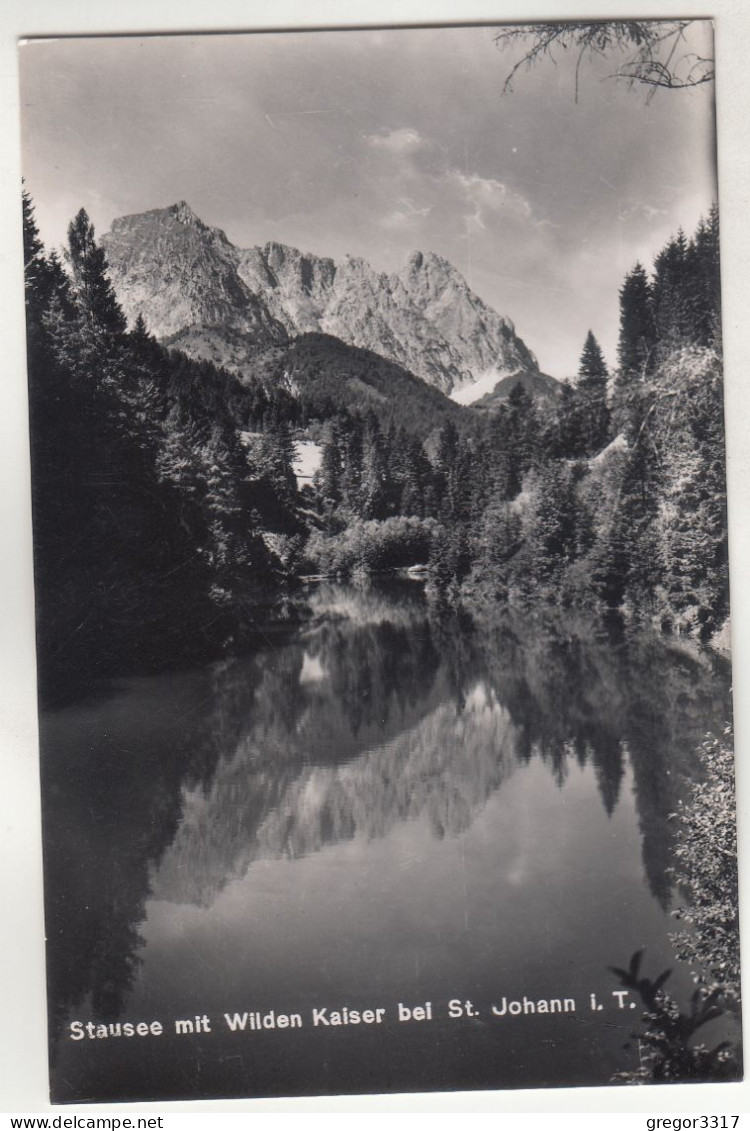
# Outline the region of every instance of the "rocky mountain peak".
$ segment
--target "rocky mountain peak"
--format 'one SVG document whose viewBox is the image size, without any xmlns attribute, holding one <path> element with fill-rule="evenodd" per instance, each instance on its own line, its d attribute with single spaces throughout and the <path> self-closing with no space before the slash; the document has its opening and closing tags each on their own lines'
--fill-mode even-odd
<svg viewBox="0 0 750 1131">
<path fill-rule="evenodd" d="M 225 234 L 221 229 L 209 227 L 200 219 L 187 202 L 181 201 L 175 204 L 141 213 L 127 215 L 113 221 L 110 230 L 103 238 L 103 242 L 111 243 L 121 237 L 129 238 L 136 243 L 139 238 L 150 240 L 174 239 L 179 235 L 179 239 L 190 240 L 207 241 L 231 246 Z"/>
<path fill-rule="evenodd" d="M 360 256 L 346 254 L 343 261 L 342 268 L 346 270 L 349 275 L 358 275 L 369 278 L 380 278 L 380 274 L 376 271 L 367 260 Z"/>
<path fill-rule="evenodd" d="M 183 224 L 194 225 L 205 229 L 205 226 L 187 202 L 183 200 L 169 207 L 165 211 L 173 216 L 176 221 Z"/>
<path fill-rule="evenodd" d="M 402 274 L 408 275 L 417 275 L 421 273 L 427 273 L 442 272 L 463 281 L 463 277 L 451 262 L 433 251 L 414 250 L 407 257 Z"/>
<path fill-rule="evenodd" d="M 164 341 L 193 328 L 218 325 L 246 335 L 253 343 L 286 340 L 285 330 L 277 324 L 263 302 L 244 284 L 237 271 L 236 250 L 221 230 L 206 226 L 184 200 L 171 206 L 121 218 L 113 222 L 110 230 L 102 239 L 115 291 L 131 326 L 142 314 L 151 333 Z"/>
<path fill-rule="evenodd" d="M 275 271 L 281 269 L 287 262 L 298 263 L 302 257 L 302 253 L 297 249 L 276 241 L 268 241 L 262 250 L 263 256 L 270 268 Z"/>
<path fill-rule="evenodd" d="M 297 289 L 311 297 L 317 296 L 322 302 L 322 294 L 332 283 L 336 268 L 332 260 L 302 252 L 296 248 L 271 240 L 261 249 L 249 249 L 240 254 L 246 269 L 255 272 L 255 280 L 263 288 L 269 285 L 287 291 Z"/>
<path fill-rule="evenodd" d="M 449 303 L 459 297 L 464 298 L 471 293 L 467 282 L 454 265 L 447 260 L 433 252 L 414 251 L 409 255 L 404 266 L 395 278 L 402 285 L 411 298 L 423 307 L 438 300 L 445 295 Z"/>
<path fill-rule="evenodd" d="M 483 302 L 452 263 L 432 251 L 412 251 L 399 274 L 383 275 L 361 256 L 348 255 L 339 263 L 275 241 L 245 250 L 234 247 L 223 232 L 204 224 L 186 201 L 116 221 L 103 240 L 117 294 L 131 323 L 142 312 L 152 333 L 203 357 L 209 337 L 211 358 L 241 370 L 244 357 L 251 358 L 256 347 L 307 332 L 322 332 L 396 362 L 451 396 L 483 379 L 482 388 L 509 375 L 539 376 L 537 361 L 513 329 L 513 324 Z M 244 353 L 238 335 L 247 336 Z"/>
</svg>

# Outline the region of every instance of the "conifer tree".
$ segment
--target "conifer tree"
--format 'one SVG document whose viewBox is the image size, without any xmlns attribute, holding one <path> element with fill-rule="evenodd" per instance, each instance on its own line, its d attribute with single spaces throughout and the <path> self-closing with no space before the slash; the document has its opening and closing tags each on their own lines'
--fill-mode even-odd
<svg viewBox="0 0 750 1131">
<path fill-rule="evenodd" d="M 653 367 L 656 336 L 653 312 L 653 296 L 645 269 L 639 262 L 627 276 L 620 292 L 620 333 L 618 349 L 618 359 L 623 376 L 642 375 Z"/>
<path fill-rule="evenodd" d="M 23 238 L 24 254 L 24 268 L 27 293 L 33 293 L 45 264 L 44 250 L 35 219 L 33 204 L 29 195 L 24 188 L 22 195 Z"/>
<path fill-rule="evenodd" d="M 94 227 L 83 207 L 68 227 L 68 246 L 66 256 L 71 272 L 74 291 L 84 324 L 95 341 L 102 343 L 106 340 L 116 338 L 126 330 L 126 321 L 107 275 L 107 264 L 104 250 L 96 243 Z"/>
<path fill-rule="evenodd" d="M 53 257 L 45 258 L 28 197 L 23 207 L 26 262 L 36 570 L 39 608 L 39 672 L 44 692 L 58 694 L 64 681 L 165 663 L 216 650 L 243 629 L 242 609 L 254 587 L 260 592 L 283 572 L 281 558 L 273 556 L 250 521 L 255 490 L 240 437 L 250 414 L 251 393 L 229 374 L 162 348 L 148 333 L 142 317 L 129 334 L 106 272 L 106 261 L 83 209 L 69 227 L 68 277 Z M 264 437 L 262 503 L 265 528 L 297 533 L 288 428 L 286 424 Z"/>
<path fill-rule="evenodd" d="M 693 340 L 694 313 L 691 309 L 689 290 L 691 276 L 687 241 L 681 229 L 675 238 L 671 239 L 654 261 L 654 276 L 651 290 L 655 333 L 658 343 L 658 354 L 662 357 L 677 345 Z"/>
<path fill-rule="evenodd" d="M 715 345 L 720 346 L 721 331 L 720 322 L 720 276 L 719 219 L 717 206 L 713 205 L 706 220 L 701 220 L 695 235 L 688 248 L 688 291 L 693 340 L 700 345 L 709 347 Z"/>
<path fill-rule="evenodd" d="M 596 454 L 606 443 L 609 437 L 610 415 L 607 400 L 608 371 L 602 351 L 592 331 L 589 330 L 584 346 L 580 361 L 577 388 L 578 399 L 581 415 L 580 429 L 583 442 L 583 454 L 588 455 Z"/>
<path fill-rule="evenodd" d="M 592 382 L 607 380 L 608 372 L 605 360 L 599 344 L 591 330 L 589 329 L 584 345 L 579 365 L 578 375 L 579 379 L 578 384 L 582 386 Z"/>
<path fill-rule="evenodd" d="M 501 498 L 512 499 L 520 492 L 523 479 L 536 460 L 541 446 L 540 421 L 533 400 L 520 383 L 514 386 L 505 402 L 490 424 L 490 445 L 488 473 L 493 480 L 493 488 Z"/>
<path fill-rule="evenodd" d="M 441 428 L 438 439 L 437 451 L 435 461 L 436 477 L 441 503 L 441 511 L 448 516 L 453 516 L 455 509 L 457 485 L 457 465 L 459 446 L 459 435 L 455 426 L 451 420 Z"/>
<path fill-rule="evenodd" d="M 363 454 L 363 425 L 360 417 L 349 417 L 346 429 L 342 430 L 342 460 L 343 464 L 341 482 L 342 500 L 353 513 L 357 513 L 361 495 L 362 464 Z"/>
<path fill-rule="evenodd" d="M 388 492 L 386 481 L 387 475 L 386 460 L 377 419 L 373 418 L 367 422 L 363 438 L 362 468 L 358 512 L 366 519 L 386 518 L 386 504 Z"/>
<path fill-rule="evenodd" d="M 402 435 L 402 445 L 404 454 L 403 477 L 399 507 L 400 513 L 409 516 L 425 517 L 429 515 L 436 517 L 434 486 L 434 471 L 421 443 L 415 436 Z"/>
<path fill-rule="evenodd" d="M 562 462 L 550 461 L 529 477 L 531 481 L 532 505 L 527 519 L 528 525 L 524 557 L 526 583 L 532 582 L 540 586 L 551 596 L 559 596 L 562 573 L 574 558 L 577 546 L 576 529 L 576 507 L 573 476 L 569 466 Z"/>
<path fill-rule="evenodd" d="M 474 577 L 481 585 L 483 590 L 494 599 L 503 600 L 507 599 L 509 589 L 517 572 L 514 568 L 514 560 L 523 546 L 520 516 L 507 501 L 496 496 L 490 499 L 478 526 L 475 541 L 475 561 Z"/>
<path fill-rule="evenodd" d="M 335 506 L 340 502 L 343 472 L 343 463 L 338 425 L 334 421 L 329 427 L 329 433 L 322 447 L 321 466 L 317 476 L 319 488 L 324 502 Z"/>
<path fill-rule="evenodd" d="M 570 459 L 579 458 L 584 454 L 586 446 L 581 394 L 578 388 L 573 386 L 568 380 L 562 384 L 555 417 L 546 440 L 546 444 L 553 458 Z"/>
</svg>

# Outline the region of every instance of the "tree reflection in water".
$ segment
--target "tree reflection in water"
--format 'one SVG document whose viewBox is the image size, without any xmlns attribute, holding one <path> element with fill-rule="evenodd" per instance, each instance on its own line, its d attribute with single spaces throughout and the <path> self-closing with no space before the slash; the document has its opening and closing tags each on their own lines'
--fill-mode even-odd
<svg viewBox="0 0 750 1131">
<path fill-rule="evenodd" d="M 730 711 L 728 666 L 712 656 L 694 654 L 667 640 L 569 617 L 501 616 L 493 623 L 432 619 L 415 584 L 358 591 L 325 585 L 309 593 L 308 620 L 255 653 L 192 672 L 119 681 L 94 698 L 42 716 L 50 1010 L 53 1038 L 72 1008 L 88 1001 L 92 1015 L 108 1020 L 118 1016 L 137 975 L 145 904 L 150 896 L 206 907 L 257 859 L 300 858 L 343 840 L 381 838 L 398 825 L 425 816 L 436 837 L 456 836 L 468 827 L 516 768 L 539 758 L 563 791 L 572 766 L 592 767 L 606 814 L 616 812 L 628 759 L 632 768 L 645 874 L 654 897 L 667 907 L 673 830 L 667 821 L 697 770 L 695 748 L 706 730 L 721 728 Z"/>
</svg>

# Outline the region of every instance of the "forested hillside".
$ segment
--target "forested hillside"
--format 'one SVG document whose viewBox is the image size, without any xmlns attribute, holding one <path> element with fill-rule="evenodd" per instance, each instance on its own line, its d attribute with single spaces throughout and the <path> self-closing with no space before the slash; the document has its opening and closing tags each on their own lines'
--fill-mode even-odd
<svg viewBox="0 0 750 1131">
<path fill-rule="evenodd" d="M 510 409 L 502 410 L 490 425 L 489 501 L 473 533 L 473 564 L 465 583 L 476 594 L 504 599 L 546 599 L 622 610 L 670 628 L 709 636 L 720 627 L 728 612 L 728 595 L 719 293 L 718 215 L 714 209 L 689 242 L 681 232 L 657 256 L 651 277 L 639 263 L 625 279 L 620 294 L 621 320 L 618 369 L 610 377 L 593 334 L 586 339 L 577 381 L 565 387 L 556 416 L 543 427 L 534 422 L 534 406 L 525 406 L 514 424 L 514 439 L 509 443 Z M 526 454 L 520 474 L 508 475 L 508 451 L 517 451 L 519 436 Z"/>
<path fill-rule="evenodd" d="M 323 334 L 306 333 L 286 344 L 259 346 L 240 376 L 156 343 L 142 316 L 128 326 L 108 279 L 106 259 L 83 209 L 70 225 L 65 265 L 41 246 L 30 199 L 23 195 L 40 677 L 50 694 L 94 675 L 158 667 L 241 647 L 251 639 L 258 606 L 272 604 L 304 573 L 363 573 L 418 564 L 426 567 L 429 595 L 436 605 L 546 602 L 621 613 L 705 638 L 719 630 L 728 612 L 721 360 L 719 331 L 718 218 L 715 209 L 690 240 L 680 232 L 656 258 L 651 274 L 637 264 L 622 284 L 619 368 L 610 374 L 593 332 L 584 342 L 579 372 L 557 398 L 534 400 L 521 386 L 489 413 L 457 405 L 397 364 Z M 317 443 L 322 461 L 312 486 L 299 489 L 292 469 L 295 439 Z"/>
<path fill-rule="evenodd" d="M 289 571 L 283 550 L 304 532 L 297 513 L 286 426 L 277 424 L 269 400 L 241 387 L 236 378 L 161 348 L 146 332 L 142 320 L 128 330 L 107 278 L 105 259 L 83 210 L 70 225 L 67 269 L 40 245 L 30 202 L 24 198 L 24 218 L 39 672 L 43 689 L 54 692 L 98 674 L 183 662 L 240 642 L 252 623 L 243 611 L 249 598 L 272 597 Z M 263 413 L 266 428 L 277 440 L 251 470 L 240 440 L 240 419 L 247 426 L 256 410 Z"/>
<path fill-rule="evenodd" d="M 462 432 L 474 430 L 476 421 L 473 413 L 457 404 L 398 364 L 368 350 L 348 345 L 329 334 L 303 333 L 286 346 L 269 347 L 257 353 L 252 368 L 254 378 L 270 389 L 287 388 L 299 406 L 299 421 L 330 419 L 343 410 L 352 415 L 368 413 L 376 417 L 382 430 L 398 425 L 422 439 L 449 422 Z"/>
</svg>

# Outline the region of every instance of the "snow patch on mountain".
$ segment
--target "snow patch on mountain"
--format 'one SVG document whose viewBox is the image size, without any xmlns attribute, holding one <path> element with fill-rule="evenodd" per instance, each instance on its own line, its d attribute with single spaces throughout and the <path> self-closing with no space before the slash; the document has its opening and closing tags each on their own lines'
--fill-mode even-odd
<svg viewBox="0 0 750 1131">
<path fill-rule="evenodd" d="M 501 370 L 493 366 L 491 369 L 477 376 L 474 380 L 453 389 L 450 394 L 450 398 L 455 402 L 464 406 L 473 404 L 494 391 L 496 386 L 503 378 L 516 376 L 519 370 Z"/>
</svg>

